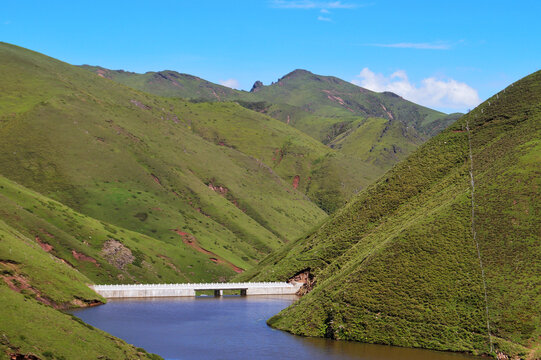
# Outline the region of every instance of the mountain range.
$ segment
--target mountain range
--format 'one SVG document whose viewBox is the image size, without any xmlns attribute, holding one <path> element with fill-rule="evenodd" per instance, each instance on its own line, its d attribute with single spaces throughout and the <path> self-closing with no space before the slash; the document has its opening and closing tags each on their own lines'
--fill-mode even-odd
<svg viewBox="0 0 541 360">
<path fill-rule="evenodd" d="M 467 115 L 444 114 L 410 102 L 393 93 L 375 93 L 339 79 L 296 69 L 268 87 L 257 81 L 250 92 L 229 89 L 194 76 L 168 71 L 140 74 L 91 66 L 75 66 L 11 44 L 0 43 L 0 255 L 1 353 L 13 355 L 31 353 L 43 358 L 73 358 L 81 354 L 134 358 L 156 358 L 55 309 L 90 306 L 106 301 L 85 286 L 94 283 L 156 283 L 263 279 L 274 280 L 303 279 L 305 297 L 269 321 L 272 326 L 302 335 L 477 353 L 539 356 L 539 297 L 536 276 L 539 272 L 538 192 L 540 73 L 534 74 L 509 87 Z M 79 339 L 92 339 L 91 346 Z"/>
</svg>

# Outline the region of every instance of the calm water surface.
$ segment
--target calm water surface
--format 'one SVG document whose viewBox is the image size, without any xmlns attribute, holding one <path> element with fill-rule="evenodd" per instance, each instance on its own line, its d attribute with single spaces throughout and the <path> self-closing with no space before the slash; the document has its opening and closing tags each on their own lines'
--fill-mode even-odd
<svg viewBox="0 0 541 360">
<path fill-rule="evenodd" d="M 266 326 L 267 319 L 292 303 L 297 298 L 293 296 L 254 296 L 248 297 L 226 296 L 221 298 L 210 297 L 124 300 L 109 301 L 107 305 L 74 311 L 73 314 L 94 326 L 108 332 L 150 352 L 156 353 L 167 359 L 271 359 L 275 360 L 286 359 L 304 360 L 335 359 L 392 360 L 470 360 L 478 358 L 458 354 L 366 344 L 299 337 Z"/>
</svg>

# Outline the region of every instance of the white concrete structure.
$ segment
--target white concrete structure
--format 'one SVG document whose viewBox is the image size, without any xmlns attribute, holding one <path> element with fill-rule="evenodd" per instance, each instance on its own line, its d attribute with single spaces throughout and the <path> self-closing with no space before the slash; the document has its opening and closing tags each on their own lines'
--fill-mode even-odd
<svg viewBox="0 0 541 360">
<path fill-rule="evenodd" d="M 221 296 L 224 290 L 240 290 L 240 294 L 245 296 L 254 295 L 294 295 L 302 287 L 303 283 L 267 282 L 246 282 L 244 283 L 197 283 L 193 284 L 189 283 L 179 284 L 138 284 L 116 285 L 91 285 L 90 287 L 103 297 L 108 298 L 129 298 L 152 297 L 183 297 L 196 296 L 196 291 L 209 290 L 213 290 L 215 296 Z"/>
</svg>

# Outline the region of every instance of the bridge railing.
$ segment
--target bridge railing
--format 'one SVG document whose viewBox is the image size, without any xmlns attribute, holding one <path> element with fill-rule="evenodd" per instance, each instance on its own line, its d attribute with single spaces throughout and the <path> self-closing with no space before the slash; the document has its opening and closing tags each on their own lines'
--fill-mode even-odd
<svg viewBox="0 0 541 360">
<path fill-rule="evenodd" d="M 133 289 L 164 288 L 178 288 L 201 289 L 216 289 L 225 288 L 229 289 L 240 288 L 269 287 L 291 287 L 295 286 L 286 282 L 253 282 L 231 283 L 223 283 L 215 282 L 213 283 L 192 283 L 158 284 L 116 284 L 92 285 L 93 288 L 105 290 L 106 289 L 124 289 L 129 288 Z"/>
</svg>

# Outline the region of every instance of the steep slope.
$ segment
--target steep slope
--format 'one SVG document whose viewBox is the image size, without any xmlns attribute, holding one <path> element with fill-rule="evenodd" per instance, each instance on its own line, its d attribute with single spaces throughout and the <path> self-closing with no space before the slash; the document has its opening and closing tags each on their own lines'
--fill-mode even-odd
<svg viewBox="0 0 541 360">
<path fill-rule="evenodd" d="M 187 280 L 216 279 L 250 267 L 269 251 L 298 236 L 325 218 L 326 214 L 292 186 L 290 179 L 286 181 L 253 156 L 210 139 L 204 140 L 194 129 L 205 121 L 239 118 L 248 119 L 253 112 L 236 105 L 210 104 L 198 105 L 175 99 L 166 99 L 142 93 L 94 75 L 82 69 L 12 45 L 0 44 L 0 93 L 0 174 L 57 201 L 77 212 L 100 221 L 156 239 L 155 248 L 171 246 L 183 248 L 182 252 L 163 253 L 175 267 L 192 266 L 192 270 L 185 273 Z M 303 152 L 316 155 L 329 150 L 306 136 L 272 119 L 264 118 L 283 127 L 268 131 L 267 135 L 282 144 L 290 136 L 303 145 Z M 297 160 L 301 167 L 311 163 L 311 159 L 302 160 L 301 155 Z"/>
<path fill-rule="evenodd" d="M 154 238 L 83 215 L 64 205 L 0 176 L 0 217 L 5 224 L 18 232 L 26 238 L 30 239 L 47 253 L 84 273 L 90 282 L 101 284 L 135 282 L 150 283 L 173 282 L 196 280 L 203 280 L 209 277 L 217 278 L 234 274 L 233 270 L 223 262 L 208 268 L 208 254 L 203 254 L 188 246 L 159 242 Z M 47 284 L 50 277 L 55 275 L 43 270 L 39 283 Z M 9 253 L 5 247 L 0 255 Z M 33 262 L 24 266 L 34 266 Z"/>
<path fill-rule="evenodd" d="M 541 268 L 540 194 L 541 132 L 541 70 L 517 82 L 490 99 L 422 146 L 404 161 L 398 164 L 375 184 L 361 193 L 311 235 L 287 245 L 265 259 L 250 272 L 242 275 L 240 279 L 283 280 L 293 277 L 307 280 L 309 293 L 294 305 L 269 320 L 272 326 L 298 334 L 394 345 L 478 353 L 505 354 L 527 358 L 540 358 Z"/>
<path fill-rule="evenodd" d="M 59 259 L 46 252 L 34 241 L 0 220 L 0 319 L 0 358 L 34 359 L 57 358 L 96 358 L 101 357 L 131 359 L 159 359 L 159 357 L 127 344 L 123 341 L 84 323 L 75 317 L 62 313 L 54 308 L 78 307 L 95 304 L 104 300 L 86 286 L 91 281 Z"/>
</svg>

